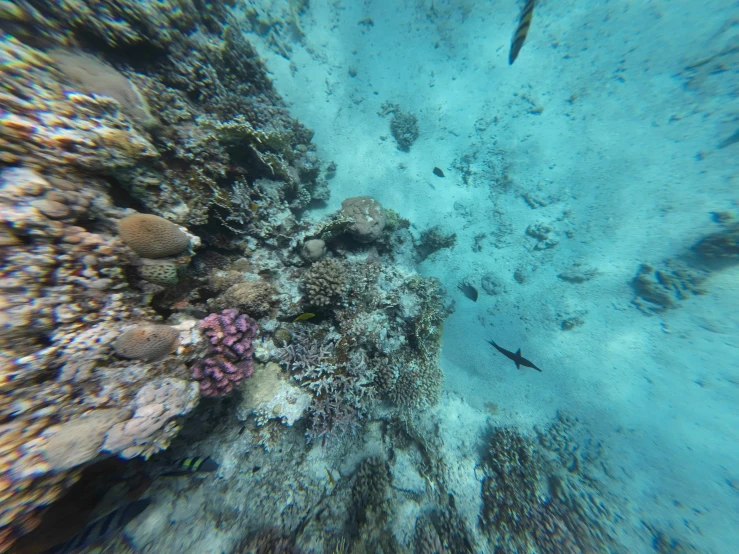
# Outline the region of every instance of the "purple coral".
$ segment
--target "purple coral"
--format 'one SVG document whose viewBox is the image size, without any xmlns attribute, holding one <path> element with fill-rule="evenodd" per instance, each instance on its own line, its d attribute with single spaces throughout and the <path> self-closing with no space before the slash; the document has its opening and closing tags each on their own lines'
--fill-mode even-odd
<svg viewBox="0 0 739 554">
<path fill-rule="evenodd" d="M 192 368 L 194 378 L 199 381 L 201 395 L 210 397 L 226 395 L 253 373 L 253 342 L 257 334 L 257 322 L 234 309 L 225 309 L 220 314 L 214 313 L 209 315 L 200 322 L 200 327 L 211 344 L 206 358 L 196 363 Z"/>
</svg>

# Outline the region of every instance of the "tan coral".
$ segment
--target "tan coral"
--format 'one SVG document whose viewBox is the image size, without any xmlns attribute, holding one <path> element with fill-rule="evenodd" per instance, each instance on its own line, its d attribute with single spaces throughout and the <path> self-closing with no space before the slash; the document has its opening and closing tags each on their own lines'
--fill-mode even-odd
<svg viewBox="0 0 739 554">
<path fill-rule="evenodd" d="M 170 354 L 176 347 L 179 337 L 179 330 L 166 325 L 154 324 L 141 324 L 129 328 L 120 335 L 113 344 L 113 348 L 119 356 L 130 359 L 135 359 L 152 362 L 160 360 Z"/>
<path fill-rule="evenodd" d="M 119 234 L 124 242 L 141 257 L 155 259 L 175 256 L 184 252 L 189 247 L 190 241 L 189 236 L 175 224 L 161 217 L 150 214 L 133 214 L 122 219 L 118 225 Z"/>
<path fill-rule="evenodd" d="M 212 302 L 209 302 L 214 309 L 233 308 L 237 308 L 241 311 L 255 318 L 264 317 L 270 313 L 274 305 L 277 291 L 272 285 L 263 280 L 259 279 L 254 281 L 245 281 L 234 285 L 230 287 L 220 296 Z"/>
<path fill-rule="evenodd" d="M 340 263 L 332 259 L 329 259 L 314 263 L 304 277 L 303 285 L 307 293 L 307 299 L 310 304 L 320 307 L 326 307 L 335 302 L 339 301 L 346 291 L 347 283 L 347 278 L 346 271 Z"/>
</svg>

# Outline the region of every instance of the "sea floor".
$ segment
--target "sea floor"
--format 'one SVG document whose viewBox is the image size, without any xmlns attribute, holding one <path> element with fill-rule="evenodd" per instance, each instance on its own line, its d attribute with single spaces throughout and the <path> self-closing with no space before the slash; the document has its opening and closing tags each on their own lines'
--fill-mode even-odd
<svg viewBox="0 0 739 554">
<path fill-rule="evenodd" d="M 586 434 L 603 444 L 610 475 L 602 477 L 608 492 L 623 499 L 634 552 L 650 550 L 648 522 L 682 543 L 716 554 L 739 550 L 739 439 L 738 389 L 739 270 L 735 265 L 713 273 L 706 284 L 707 293 L 684 300 L 678 308 L 650 317 L 635 307 L 631 283 L 641 263 L 655 264 L 680 256 L 701 237 L 717 229 L 709 213 L 736 207 L 736 147 L 716 148 L 728 128 L 730 92 L 737 74 L 709 75 L 685 69 L 730 44 L 729 5 L 716 1 L 700 7 L 688 2 L 602 2 L 597 5 L 549 2 L 538 5 L 529 38 L 514 66 L 507 64 L 507 51 L 518 8 L 515 2 L 315 2 L 300 19 L 300 40 L 285 40 L 291 51 L 275 47 L 275 40 L 252 34 L 293 114 L 314 130 L 320 158 L 338 164 L 326 213 L 348 196 L 370 195 L 412 221 L 414 235 L 437 224 L 444 233 L 456 233 L 456 245 L 432 255 L 420 265 L 424 274 L 438 277 L 456 300 L 456 310 L 445 325 L 442 360 L 447 391 L 434 416 L 445 424 L 441 432 L 458 439 L 448 450 L 464 465 L 484 427 L 491 422 L 530 431 L 564 412 L 579 419 Z M 420 136 L 407 153 L 398 149 L 386 118 L 378 114 L 387 101 L 418 117 Z M 544 373 L 516 367 L 487 344 L 488 338 L 534 361 Z M 557 276 L 572 268 L 595 270 L 593 279 L 575 284 Z M 465 278 L 480 288 L 480 299 L 473 303 L 455 289 Z M 485 275 L 499 283 L 493 296 L 478 286 Z M 538 225 L 547 229 L 552 245 L 526 231 Z M 563 321 L 577 318 L 583 324 L 564 331 Z M 445 178 L 432 174 L 433 167 L 442 168 Z"/>
</svg>

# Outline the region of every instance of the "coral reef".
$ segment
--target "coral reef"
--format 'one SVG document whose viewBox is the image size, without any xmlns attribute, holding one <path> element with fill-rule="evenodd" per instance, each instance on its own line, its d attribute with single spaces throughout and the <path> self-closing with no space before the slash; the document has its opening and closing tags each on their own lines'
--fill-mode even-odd
<svg viewBox="0 0 739 554">
<path fill-rule="evenodd" d="M 588 487 L 589 477 L 564 477 L 578 472 L 586 466 L 585 462 L 564 472 L 559 464 L 567 463 L 570 457 L 579 455 L 576 445 L 563 445 L 557 440 L 567 440 L 570 435 L 563 425 L 572 427 L 566 416 L 551 428 L 538 434 L 544 445 L 569 453 L 567 458 L 559 458 L 555 465 L 535 447 L 535 443 L 514 430 L 506 428 L 493 428 L 490 436 L 482 486 L 483 507 L 481 517 L 481 524 L 488 534 L 492 543 L 509 551 L 527 552 L 531 549 L 548 554 L 596 552 L 612 552 L 615 545 L 611 532 L 607 530 L 614 516 L 607 512 L 605 501 L 596 502 L 592 497 L 593 493 L 582 490 Z"/>
<path fill-rule="evenodd" d="M 456 243 L 456 233 L 446 234 L 442 233 L 440 227 L 436 226 L 422 232 L 418 241 L 414 241 L 418 261 L 421 262 L 428 258 L 429 256 L 443 248 L 452 248 Z"/>
<path fill-rule="evenodd" d="M 126 330 L 114 341 L 113 347 L 117 354 L 124 358 L 141 360 L 151 362 L 158 361 L 170 354 L 176 347 L 179 337 L 179 330 L 165 325 L 143 324 L 145 325 L 137 325 Z"/>
<path fill-rule="evenodd" d="M 303 282 L 303 286 L 306 292 L 306 299 L 308 304 L 321 308 L 325 308 L 341 301 L 345 294 L 347 289 L 347 277 L 345 268 L 338 262 L 332 259 L 329 259 L 314 263 L 304 276 Z"/>
<path fill-rule="evenodd" d="M 102 62 L 93 56 L 80 52 L 76 52 L 59 49 L 53 49 L 47 53 L 65 79 L 69 80 L 80 89 L 102 96 L 107 96 L 117 100 L 126 114 L 134 121 L 145 127 L 156 125 L 156 121 L 151 114 L 146 100 L 134 84 L 114 68 Z"/>
<path fill-rule="evenodd" d="M 148 214 L 133 214 L 122 219 L 119 223 L 118 231 L 123 242 L 132 249 L 135 253 L 144 258 L 156 259 L 176 256 L 188 249 L 190 242 L 188 235 L 176 225 L 159 216 Z"/>
<path fill-rule="evenodd" d="M 705 270 L 694 269 L 674 260 L 667 260 L 660 269 L 647 264 L 642 264 L 632 283 L 637 295 L 633 302 L 641 311 L 648 315 L 652 315 L 678 306 L 678 302 L 694 295 L 699 295 L 705 292 L 702 285 L 708 274 Z"/>
<path fill-rule="evenodd" d="M 399 149 L 407 152 L 419 136 L 418 122 L 416 116 L 402 111 L 398 105 L 390 102 L 385 102 L 378 113 L 380 116 L 392 115 L 390 126 L 391 132 L 396 141 Z"/>
<path fill-rule="evenodd" d="M 326 242 L 320 239 L 310 239 L 305 242 L 302 250 L 302 254 L 305 259 L 311 262 L 315 262 L 322 258 L 326 252 Z"/>
<path fill-rule="evenodd" d="M 221 295 L 211 300 L 207 303 L 215 309 L 232 307 L 254 318 L 259 318 L 267 316 L 272 310 L 275 303 L 275 297 L 277 292 L 274 286 L 263 280 L 259 279 L 254 281 L 244 281 L 228 287 Z"/>
<path fill-rule="evenodd" d="M 385 212 L 381 204 L 372 198 L 367 196 L 346 198 L 342 203 L 341 214 L 351 221 L 348 231 L 357 241 L 364 243 L 373 242 L 381 236 L 386 224 L 386 219 Z"/>
<path fill-rule="evenodd" d="M 200 383 L 200 391 L 203 396 L 222 396 L 227 394 L 253 373 L 253 363 L 252 356 L 254 349 L 253 344 L 257 334 L 257 325 L 255 321 L 233 309 L 225 309 L 221 314 L 213 313 L 201 321 L 199 325 L 210 344 L 206 357 L 195 364 L 192 369 L 193 377 Z"/>
<path fill-rule="evenodd" d="M 711 234 L 703 238 L 693 246 L 693 250 L 700 256 L 707 260 L 734 260 L 739 259 L 739 223 L 728 224 L 723 230 Z"/>
<path fill-rule="evenodd" d="M 357 512 L 356 516 L 359 524 L 365 524 L 372 518 L 381 517 L 382 511 L 385 506 L 386 491 L 390 484 L 391 480 L 388 463 L 380 457 L 370 457 L 360 463 L 356 471 L 354 484 L 352 490 L 352 495 Z"/>
</svg>

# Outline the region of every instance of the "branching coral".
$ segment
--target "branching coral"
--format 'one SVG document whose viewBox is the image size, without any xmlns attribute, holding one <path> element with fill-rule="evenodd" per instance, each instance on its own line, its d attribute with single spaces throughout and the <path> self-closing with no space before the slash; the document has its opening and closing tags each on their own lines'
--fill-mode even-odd
<svg viewBox="0 0 739 554">
<path fill-rule="evenodd" d="M 334 439 L 355 432 L 371 404 L 371 399 L 374 394 L 372 385 L 373 375 L 367 367 L 365 356 L 360 352 L 342 364 L 337 358 L 337 336 L 326 336 L 319 338 L 321 334 L 311 335 L 305 332 L 295 332 L 291 343 L 283 348 L 280 359 L 281 365 L 291 372 L 293 378 L 314 395 L 309 410 L 311 423 L 306 435 L 309 441 Z"/>
<path fill-rule="evenodd" d="M 233 309 L 226 309 L 220 314 L 212 313 L 200 322 L 200 327 L 210 342 L 210 346 L 206 358 L 196 363 L 192 369 L 194 378 L 200 382 L 200 391 L 203 396 L 222 396 L 227 394 L 253 373 L 253 343 L 257 335 L 257 325 L 255 321 Z"/>
</svg>

